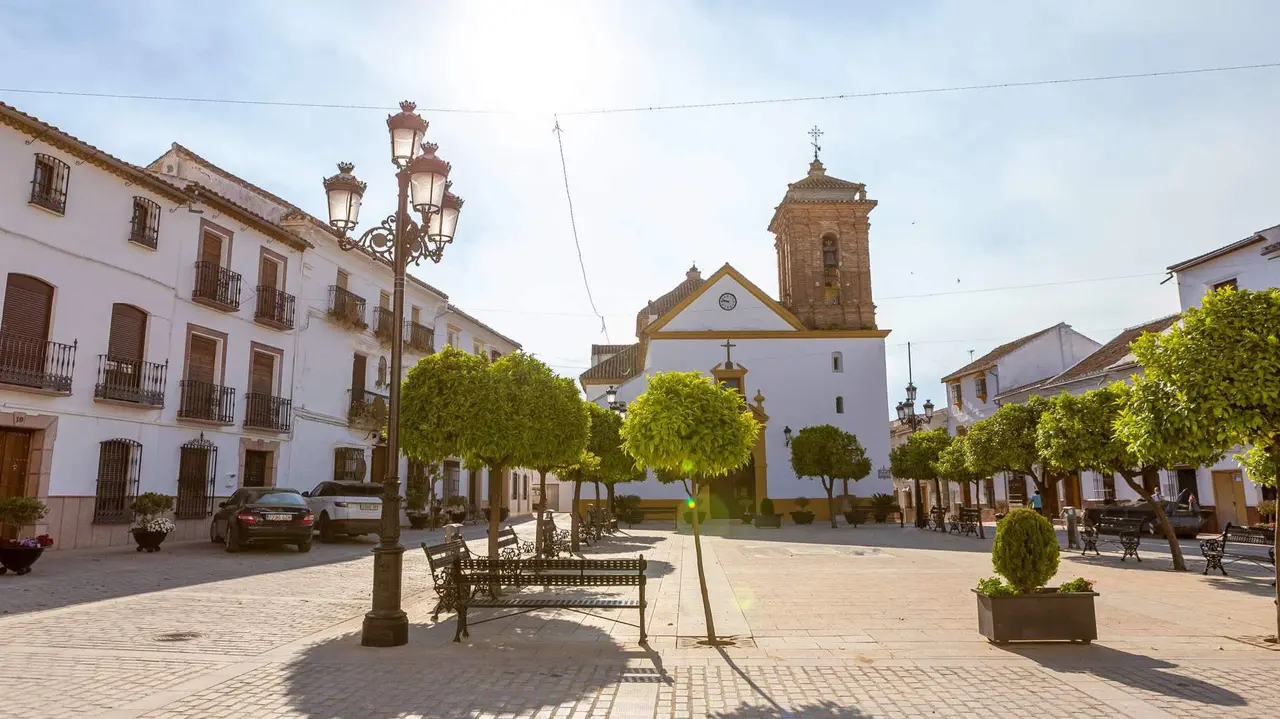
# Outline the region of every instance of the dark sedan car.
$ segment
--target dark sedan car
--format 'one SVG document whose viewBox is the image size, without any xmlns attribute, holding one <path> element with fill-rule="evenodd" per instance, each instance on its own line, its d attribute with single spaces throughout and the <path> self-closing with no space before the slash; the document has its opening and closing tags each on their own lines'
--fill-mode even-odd
<svg viewBox="0 0 1280 719">
<path fill-rule="evenodd" d="M 250 544 L 295 544 L 299 552 L 310 552 L 314 525 L 314 516 L 300 493 L 293 489 L 279 488 L 240 488 L 227 501 L 220 503 L 211 523 L 210 538 L 213 543 L 223 543 L 227 552 L 237 552 Z"/>
</svg>

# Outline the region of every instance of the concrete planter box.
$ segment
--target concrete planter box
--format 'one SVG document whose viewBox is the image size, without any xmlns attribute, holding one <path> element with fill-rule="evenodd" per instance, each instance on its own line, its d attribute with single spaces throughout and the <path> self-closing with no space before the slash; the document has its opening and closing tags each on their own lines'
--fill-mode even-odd
<svg viewBox="0 0 1280 719">
<path fill-rule="evenodd" d="M 759 515 L 754 518 L 753 523 L 756 528 L 781 528 L 782 515 Z"/>
<path fill-rule="evenodd" d="M 1056 588 L 1044 588 L 1034 593 L 1017 596 L 993 597 L 974 591 L 977 597 L 979 632 L 991 642 L 1000 644 L 1012 641 L 1079 641 L 1086 644 L 1097 638 L 1096 619 L 1094 607 L 1096 592 L 1058 593 Z"/>
</svg>

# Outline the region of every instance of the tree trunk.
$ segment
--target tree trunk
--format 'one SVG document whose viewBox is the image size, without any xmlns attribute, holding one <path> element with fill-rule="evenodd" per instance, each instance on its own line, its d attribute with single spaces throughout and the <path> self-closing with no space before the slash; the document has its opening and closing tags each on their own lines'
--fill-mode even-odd
<svg viewBox="0 0 1280 719">
<path fill-rule="evenodd" d="M 849 479 L 845 478 L 842 481 L 842 496 L 845 504 L 849 510 L 853 509 L 852 503 L 849 497 Z"/>
<path fill-rule="evenodd" d="M 498 558 L 498 534 L 500 527 L 500 507 L 503 495 L 502 476 L 502 466 L 489 465 L 489 486 L 488 556 L 492 559 Z"/>
<path fill-rule="evenodd" d="M 544 544 L 544 515 L 547 510 L 546 471 L 541 469 L 539 471 L 539 507 L 535 508 L 537 514 L 535 528 L 536 533 L 535 548 L 535 555 L 540 558 L 548 556 Z"/>
<path fill-rule="evenodd" d="M 574 492 L 572 504 L 571 523 L 571 553 L 576 554 L 580 552 L 579 533 L 579 523 L 580 499 L 582 482 L 579 480 L 574 480 Z"/>
<path fill-rule="evenodd" d="M 914 501 L 915 527 L 922 528 L 926 526 L 922 509 L 922 497 L 920 479 L 913 480 L 914 488 Z"/>
<path fill-rule="evenodd" d="M 700 540 L 699 522 L 698 517 L 697 497 L 695 496 L 691 515 L 695 547 L 696 563 L 702 602 L 707 630 L 707 640 L 709 645 L 715 645 L 717 641 L 708 589 L 705 577 L 704 565 Z M 699 487 L 695 482 L 694 487 L 696 494 Z"/>
<path fill-rule="evenodd" d="M 607 504 L 608 510 L 611 514 L 615 512 L 615 489 L 614 484 L 610 483 L 606 484 L 607 496 Z"/>
<path fill-rule="evenodd" d="M 941 486 L 940 480 L 934 478 L 933 482 L 935 493 L 935 507 L 939 509 L 943 509 Z"/>
<path fill-rule="evenodd" d="M 1158 479 L 1158 469 L 1144 468 L 1140 474 L 1144 476 L 1144 481 L 1141 485 L 1134 481 L 1134 473 L 1121 473 L 1127 484 L 1152 508 L 1158 523 L 1168 542 L 1173 560 L 1173 570 L 1178 571 L 1187 571 L 1184 557 L 1180 545 L 1168 516 L 1161 504 L 1153 499 L 1152 495 L 1146 488 L 1147 484 L 1146 480 L 1154 476 Z"/>
<path fill-rule="evenodd" d="M 822 484 L 827 494 L 830 518 L 830 523 L 832 528 L 837 528 L 837 523 L 836 518 L 837 514 L 833 495 L 835 480 L 828 481 L 825 477 L 822 480 Z"/>
<path fill-rule="evenodd" d="M 1276 638 L 1280 643 L 1280 564 L 1276 564 L 1276 576 L 1277 580 L 1276 589 L 1277 633 Z M 1276 472 L 1276 477 L 1280 478 L 1280 440 L 1274 440 L 1269 452 Z M 1273 540 L 1274 557 L 1280 557 L 1280 512 L 1275 516 L 1276 528 Z M 1280 479 L 1276 483 L 1280 486 Z"/>
</svg>

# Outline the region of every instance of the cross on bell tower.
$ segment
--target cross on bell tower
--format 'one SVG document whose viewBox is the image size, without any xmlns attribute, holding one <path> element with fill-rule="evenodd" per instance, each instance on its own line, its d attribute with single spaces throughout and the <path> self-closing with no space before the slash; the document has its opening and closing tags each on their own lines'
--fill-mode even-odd
<svg viewBox="0 0 1280 719">
<path fill-rule="evenodd" d="M 807 133 L 812 139 L 811 145 L 814 147 L 814 160 L 815 162 L 819 161 L 819 153 L 821 149 L 818 140 L 824 134 L 816 124 Z"/>
<path fill-rule="evenodd" d="M 724 369 L 734 369 L 734 365 L 731 356 L 731 349 L 737 346 L 728 339 L 726 339 L 725 345 L 720 345 L 726 349 L 726 360 L 724 364 Z"/>
</svg>

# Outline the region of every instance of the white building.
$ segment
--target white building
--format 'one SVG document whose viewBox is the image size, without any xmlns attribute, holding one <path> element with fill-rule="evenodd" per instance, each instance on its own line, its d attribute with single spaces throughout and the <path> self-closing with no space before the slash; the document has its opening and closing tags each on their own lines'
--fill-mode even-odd
<svg viewBox="0 0 1280 719">
<path fill-rule="evenodd" d="M 875 468 L 888 466 L 889 437 L 884 418 L 887 399 L 884 339 L 890 331 L 876 328 L 871 297 L 867 215 L 875 205 L 860 184 L 829 177 L 816 159 L 807 177 L 792 185 L 770 224 L 778 256 L 781 302 L 773 299 L 727 264 L 705 279 L 692 267 L 681 284 L 639 310 L 635 345 L 592 346 L 594 366 L 580 377 L 588 398 L 601 403 L 608 387 L 616 386 L 619 401 L 630 401 L 644 392 L 649 374 L 664 371 L 697 371 L 741 392 L 758 420 L 764 425 L 750 462 L 735 473 L 712 482 L 708 496 L 701 500 L 714 518 L 739 516 L 745 502 L 757 507 L 764 497 L 773 498 L 777 512 L 790 511 L 795 497 L 819 498 L 825 494 L 818 479 L 796 477 L 790 467 L 786 428 L 796 432 L 809 425 L 832 424 L 858 436 Z M 643 482 L 625 485 L 618 491 L 641 496 L 646 504 L 673 506 L 685 499 L 681 485 L 663 485 L 651 477 Z M 862 496 L 891 491 L 891 482 L 874 472 L 850 490 Z M 811 509 L 825 518 L 826 502 L 815 502 Z"/>
<path fill-rule="evenodd" d="M 333 476 L 378 480 L 386 471 L 385 449 L 378 453 L 378 403 L 386 394 L 389 320 L 382 297 L 391 287 L 391 269 L 359 253 L 342 253 L 327 226 L 289 203 L 218 168 L 177 144 L 146 169 L 124 162 L 7 105 L 0 104 L 0 276 L 4 283 L 0 351 L 0 496 L 36 496 L 50 506 L 50 514 L 35 530 L 52 534 L 58 548 L 127 545 L 128 501 L 142 491 L 177 496 L 177 539 L 204 538 L 213 506 L 240 486 L 289 486 L 305 490 Z M 407 297 L 406 363 L 433 351 L 437 336 L 463 348 L 495 356 L 520 349 L 518 344 L 449 304 L 444 293 L 411 279 Z M 484 483 L 450 466 L 445 491 L 483 497 Z M 509 476 L 512 512 L 528 511 L 527 472 L 514 469 Z M 400 477 L 421 470 L 401 460 Z"/>
</svg>

